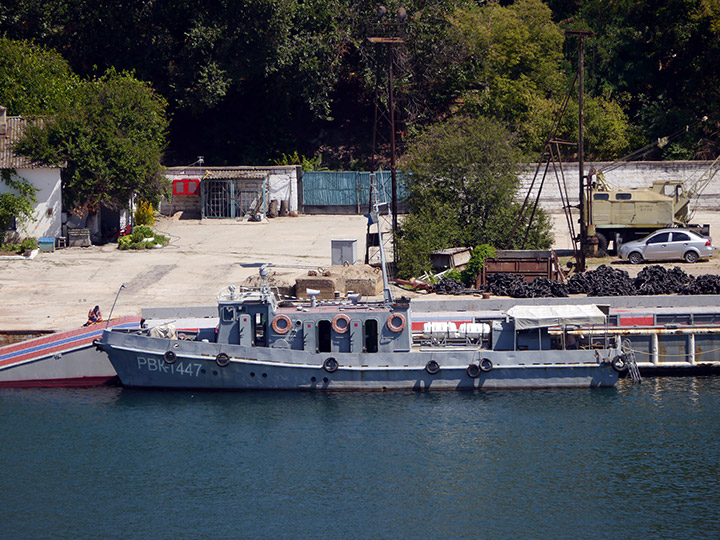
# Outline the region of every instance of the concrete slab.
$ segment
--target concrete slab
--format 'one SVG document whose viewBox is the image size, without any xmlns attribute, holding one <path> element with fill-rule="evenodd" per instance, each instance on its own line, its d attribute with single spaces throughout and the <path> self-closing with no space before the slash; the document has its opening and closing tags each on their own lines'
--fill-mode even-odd
<svg viewBox="0 0 720 540">
<path fill-rule="evenodd" d="M 277 264 L 276 272 L 295 277 L 303 269 L 331 266 L 331 240 L 338 238 L 357 238 L 359 258 L 364 258 L 367 220 L 362 216 L 303 215 L 298 217 L 284 217 L 257 223 L 227 220 L 190 220 L 160 219 L 155 229 L 171 238 L 166 248 L 140 251 L 119 251 L 115 243 L 101 246 L 67 248 L 37 255 L 34 259 L 0 260 L 0 331 L 26 328 L 64 330 L 82 325 L 89 310 L 97 303 L 107 318 L 121 284 L 126 286 L 119 294 L 113 315 L 141 315 L 141 308 L 173 306 L 213 306 L 217 293 L 229 285 L 238 285 L 251 275 L 257 274 L 260 264 L 270 262 Z M 688 273 L 720 273 L 720 260 L 716 257 L 712 262 L 680 265 Z M 720 212 L 699 214 L 696 221 L 709 223 L 720 241 Z M 561 249 L 569 238 L 563 218 L 556 220 L 556 246 Z M 620 263 L 623 268 L 635 274 L 642 268 Z M 417 296 L 398 289 L 396 295 Z M 597 260 L 613 264 L 617 259 Z"/>
<path fill-rule="evenodd" d="M 258 223 L 228 220 L 187 220 L 161 219 L 154 228 L 171 239 L 166 248 L 138 251 L 119 251 L 116 244 L 83 248 L 73 247 L 40 254 L 33 260 L 0 260 L 0 329 L 44 328 L 62 330 L 83 325 L 89 310 L 97 304 L 107 318 L 121 284 L 126 284 L 117 299 L 113 315 L 140 314 L 141 307 L 213 305 L 218 292 L 228 285 L 238 285 L 249 276 L 257 274 L 259 265 L 268 261 L 278 265 L 277 271 L 298 275 L 298 267 L 307 268 L 328 267 L 331 262 L 331 238 L 358 238 L 358 251 L 364 257 L 367 220 L 362 216 L 301 216 L 277 218 Z"/>
</svg>

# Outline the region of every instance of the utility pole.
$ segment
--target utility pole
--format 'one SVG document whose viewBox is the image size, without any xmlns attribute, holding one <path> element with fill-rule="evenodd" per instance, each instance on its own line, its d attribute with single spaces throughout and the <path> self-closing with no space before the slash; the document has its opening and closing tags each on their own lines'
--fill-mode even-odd
<svg viewBox="0 0 720 540">
<path fill-rule="evenodd" d="M 407 21 L 407 11 L 403 6 L 397 9 L 396 18 L 392 19 L 388 17 L 388 9 L 384 6 L 379 6 L 376 11 L 378 20 L 369 26 L 367 39 L 370 43 L 386 45 L 387 55 L 387 96 L 389 132 L 391 191 L 390 211 L 393 240 L 393 259 L 398 250 L 394 249 L 398 226 L 398 217 L 396 159 L 396 136 L 393 63 L 393 45 L 404 43 L 405 25 Z M 379 80 L 380 71 L 378 67 L 376 74 L 375 103 L 375 113 L 373 129 L 373 173 L 376 169 L 376 154 L 378 118 L 379 86 Z M 366 251 L 366 262 L 369 262 L 369 247 Z M 371 186 L 370 203 L 371 207 L 373 195 Z M 382 242 L 382 233 L 379 231 L 379 241 Z M 378 66 L 380 57 L 378 53 Z"/>
<path fill-rule="evenodd" d="M 584 171 L 584 42 L 586 36 L 593 36 L 594 32 L 586 31 L 566 31 L 566 35 L 578 35 L 579 39 L 578 50 L 578 104 L 579 108 L 578 121 L 578 158 L 579 180 L 579 222 L 580 228 L 579 239 L 580 249 L 578 250 L 576 271 L 583 272 L 586 268 L 586 249 L 587 241 L 591 231 L 595 227 L 590 224 L 591 218 L 590 203 L 586 202 L 587 181 Z"/>
</svg>

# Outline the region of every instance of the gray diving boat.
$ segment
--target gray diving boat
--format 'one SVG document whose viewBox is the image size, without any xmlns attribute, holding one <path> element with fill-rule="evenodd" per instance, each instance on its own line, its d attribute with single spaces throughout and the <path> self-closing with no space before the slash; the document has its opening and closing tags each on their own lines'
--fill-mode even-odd
<svg viewBox="0 0 720 540">
<path fill-rule="evenodd" d="M 386 282 L 383 301 L 363 302 L 358 294 L 344 299 L 321 302 L 311 290 L 307 302 L 280 301 L 268 284 L 254 290 L 230 287 L 218 295 L 219 323 L 213 339 L 208 336 L 182 339 L 169 328 L 144 329 L 139 331 L 105 330 L 95 345 L 106 352 L 122 384 L 130 387 L 229 390 L 306 390 L 310 391 L 567 388 L 611 387 L 617 384 L 619 373 L 627 369 L 627 358 L 608 336 L 597 331 L 607 326 L 607 313 L 595 305 L 537 306 L 516 306 L 487 320 L 460 324 L 436 321 L 424 323 L 422 332 L 413 333 L 410 304 L 406 299 L 393 300 Z M 587 337 L 581 334 L 584 327 L 589 330 Z"/>
</svg>

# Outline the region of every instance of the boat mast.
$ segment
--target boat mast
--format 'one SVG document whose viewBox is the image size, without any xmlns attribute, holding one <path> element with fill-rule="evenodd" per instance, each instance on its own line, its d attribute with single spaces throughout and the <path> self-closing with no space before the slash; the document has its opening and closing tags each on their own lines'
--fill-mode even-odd
<svg viewBox="0 0 720 540">
<path fill-rule="evenodd" d="M 382 240 L 380 237 L 379 245 L 383 283 L 383 298 L 385 303 L 392 304 L 394 301 L 389 284 L 384 247 Z M 387 204 L 386 202 L 381 203 L 379 202 L 375 202 L 370 214 L 372 222 L 379 225 L 379 209 L 380 205 Z M 378 232 L 379 236 L 382 233 Z"/>
</svg>

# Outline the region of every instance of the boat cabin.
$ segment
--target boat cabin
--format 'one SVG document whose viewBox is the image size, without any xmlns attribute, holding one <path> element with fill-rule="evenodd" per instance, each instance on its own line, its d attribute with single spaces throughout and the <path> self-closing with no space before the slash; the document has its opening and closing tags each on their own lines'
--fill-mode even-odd
<svg viewBox="0 0 720 540">
<path fill-rule="evenodd" d="M 232 287 L 218 297 L 219 322 L 217 342 L 247 346 L 276 348 L 325 353 L 348 353 L 409 352 L 412 343 L 409 302 L 395 302 L 389 305 L 381 304 L 362 304 L 346 301 L 317 305 L 302 305 L 278 303 L 274 293 L 267 291 L 239 291 Z"/>
</svg>

